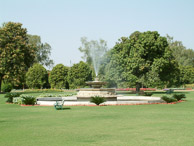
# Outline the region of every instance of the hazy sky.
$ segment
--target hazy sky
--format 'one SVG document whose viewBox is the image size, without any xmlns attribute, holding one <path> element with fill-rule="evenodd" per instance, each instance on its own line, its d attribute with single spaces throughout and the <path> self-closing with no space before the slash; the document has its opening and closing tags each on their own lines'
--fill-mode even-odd
<svg viewBox="0 0 194 146">
<path fill-rule="evenodd" d="M 70 59 L 72 63 L 78 63 L 81 59 L 82 54 L 80 53 L 78 49 L 81 45 L 80 38 L 84 36 L 88 38 L 88 40 L 99 40 L 100 38 L 106 40 L 109 48 L 112 48 L 120 37 L 124 36 L 126 37 L 135 31 L 158 31 L 163 37 L 167 34 L 174 37 L 175 40 L 180 40 L 188 48 L 194 49 L 194 0 L 0 0 L 0 24 L 10 21 L 23 23 L 23 27 L 27 28 L 29 34 L 37 35 L 41 36 L 42 42 L 48 42 L 52 47 L 52 54 L 51 58 L 54 60 L 55 64 L 62 63 L 68 66 L 70 65 Z"/>
</svg>

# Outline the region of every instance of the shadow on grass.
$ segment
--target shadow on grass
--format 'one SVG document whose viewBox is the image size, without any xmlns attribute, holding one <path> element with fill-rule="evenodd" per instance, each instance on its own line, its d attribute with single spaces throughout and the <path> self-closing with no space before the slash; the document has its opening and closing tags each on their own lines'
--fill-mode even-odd
<svg viewBox="0 0 194 146">
<path fill-rule="evenodd" d="M 56 108 L 56 110 L 68 110 L 72 109 L 68 107 L 65 107 L 61 108 Z"/>
</svg>

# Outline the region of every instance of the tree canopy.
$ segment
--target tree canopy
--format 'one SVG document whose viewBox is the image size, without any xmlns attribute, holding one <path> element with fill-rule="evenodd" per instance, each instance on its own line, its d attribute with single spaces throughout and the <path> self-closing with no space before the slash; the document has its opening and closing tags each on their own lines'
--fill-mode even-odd
<svg viewBox="0 0 194 146">
<path fill-rule="evenodd" d="M 4 23 L 0 29 L 0 90 L 1 88 L 1 84 L 3 79 L 15 80 L 19 80 L 19 79 L 23 74 L 30 66 L 34 60 L 35 54 L 34 48 L 28 43 L 27 32 L 26 28 L 22 28 L 22 24 L 21 23 L 7 22 L 9 23 Z"/>
<path fill-rule="evenodd" d="M 55 88 L 59 89 L 64 88 L 68 89 L 69 88 L 68 81 L 68 70 L 70 69 L 62 64 L 57 64 L 52 70 L 49 75 L 49 82 L 51 86 L 51 88 Z"/>
<path fill-rule="evenodd" d="M 51 51 L 51 46 L 47 43 L 42 43 L 41 41 L 41 37 L 36 35 L 29 35 L 28 33 L 29 44 L 34 46 L 35 50 L 35 55 L 36 53 L 34 63 L 38 63 L 48 67 L 52 67 L 54 63 L 52 59 L 50 59 Z"/>
<path fill-rule="evenodd" d="M 161 37 L 159 33 L 155 31 L 149 31 L 141 33 L 137 31 L 130 35 L 130 37 L 123 37 L 118 41 L 114 47 L 107 55 L 108 59 L 106 59 L 106 62 L 101 70 L 104 78 L 111 82 L 118 87 L 129 86 L 136 86 L 137 90 L 139 90 L 140 86 L 153 86 L 166 85 L 170 85 L 176 82 L 176 79 L 174 75 L 179 73 L 178 65 L 174 58 L 170 49 L 169 49 L 167 40 L 165 37 Z"/>
<path fill-rule="evenodd" d="M 183 44 L 181 41 L 173 40 L 173 37 L 171 37 L 168 35 L 167 34 L 167 38 L 169 46 L 172 51 L 172 53 L 176 60 L 179 64 L 181 66 L 193 66 L 194 68 L 194 51 L 191 49 L 187 49 Z"/>
<path fill-rule="evenodd" d="M 88 81 L 92 80 L 92 72 L 90 66 L 82 61 L 78 62 L 80 63 L 75 64 L 71 67 L 69 71 L 68 76 L 69 87 L 72 89 L 78 88 L 80 87 L 84 87 L 86 85 L 85 82 Z"/>
<path fill-rule="evenodd" d="M 28 72 L 26 74 L 26 84 L 27 84 L 29 88 L 37 88 L 39 89 L 47 86 L 48 80 L 48 74 L 46 69 L 40 64 L 34 64 L 33 66 L 29 68 Z"/>
</svg>

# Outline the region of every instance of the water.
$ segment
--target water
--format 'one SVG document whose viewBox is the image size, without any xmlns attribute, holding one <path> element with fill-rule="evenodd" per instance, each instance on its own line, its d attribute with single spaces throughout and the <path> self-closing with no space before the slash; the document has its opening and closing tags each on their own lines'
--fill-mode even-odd
<svg viewBox="0 0 194 146">
<path fill-rule="evenodd" d="M 95 72 L 96 76 L 98 76 L 100 66 L 102 63 L 102 58 L 106 52 L 107 51 L 106 42 L 102 40 L 101 40 L 99 44 L 97 41 L 93 41 L 91 44 L 89 52 L 91 59 L 92 57 L 92 62 Z"/>
</svg>

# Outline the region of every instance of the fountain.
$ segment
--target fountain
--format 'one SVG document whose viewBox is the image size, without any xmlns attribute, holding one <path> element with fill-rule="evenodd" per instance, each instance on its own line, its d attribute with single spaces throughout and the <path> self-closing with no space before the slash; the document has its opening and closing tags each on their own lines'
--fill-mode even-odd
<svg viewBox="0 0 194 146">
<path fill-rule="evenodd" d="M 100 82 L 98 78 L 95 78 L 95 81 L 89 81 L 85 83 L 89 85 L 93 87 L 91 88 L 85 88 L 79 89 L 79 91 L 77 95 L 77 100 L 79 101 L 83 101 L 83 100 L 87 101 L 90 100 L 91 97 L 97 96 L 106 98 L 107 101 L 115 101 L 117 100 L 117 96 L 115 92 L 115 89 L 113 88 L 103 88 L 101 87 L 107 83 L 102 81 L 101 80 Z"/>
<path fill-rule="evenodd" d="M 53 105 L 55 104 L 57 100 L 64 101 L 64 105 L 91 105 L 95 104 L 90 102 L 91 97 L 97 96 L 106 98 L 106 103 L 102 103 L 105 105 L 112 105 L 131 104 L 137 104 L 158 103 L 163 102 L 160 97 L 154 97 L 134 96 L 117 96 L 114 88 L 103 88 L 101 87 L 107 83 L 102 81 L 101 81 L 97 78 L 94 79 L 96 80 L 87 82 L 85 83 L 93 88 L 81 88 L 77 94 L 77 96 L 65 97 L 41 98 L 37 98 L 37 104 L 42 105 Z M 99 43 L 92 41 L 89 52 L 91 59 L 92 57 L 92 61 L 95 71 L 96 77 L 98 76 L 99 68 L 101 64 L 102 56 L 105 54 L 106 50 L 106 43 L 104 44 L 105 43 L 100 44 L 103 46 L 95 45 Z"/>
</svg>

